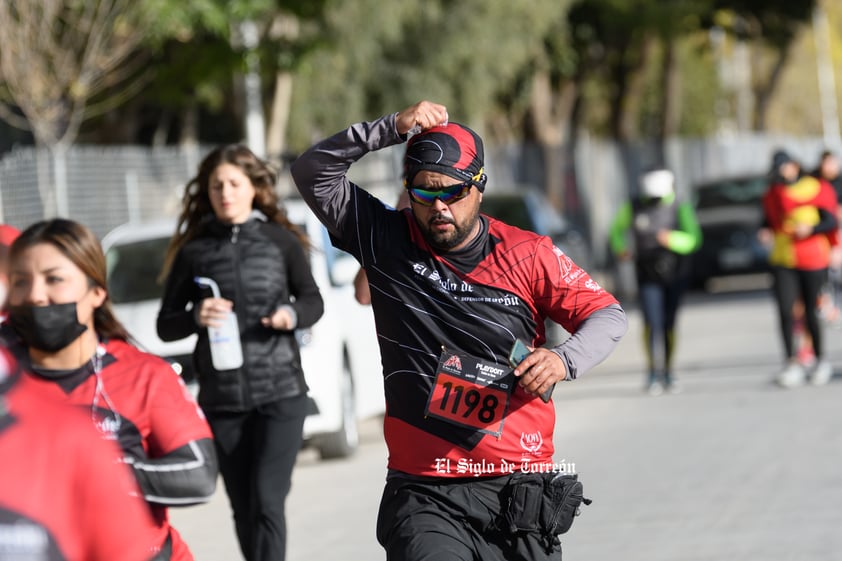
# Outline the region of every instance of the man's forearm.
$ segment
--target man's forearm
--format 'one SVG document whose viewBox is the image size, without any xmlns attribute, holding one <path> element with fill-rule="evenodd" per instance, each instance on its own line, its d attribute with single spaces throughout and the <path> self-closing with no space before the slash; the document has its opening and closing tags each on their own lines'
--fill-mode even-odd
<svg viewBox="0 0 842 561">
<path fill-rule="evenodd" d="M 567 369 L 567 379 L 575 379 L 601 362 L 613 351 L 627 330 L 627 318 L 625 313 L 619 305 L 613 305 L 595 311 L 581 323 L 577 331 L 566 340 L 551 349 L 562 358 Z"/>
<path fill-rule="evenodd" d="M 308 205 L 333 234 L 339 235 L 339 225 L 343 223 L 349 210 L 351 190 L 346 174 L 351 165 L 370 152 L 404 142 L 404 138 L 397 133 L 395 126 L 395 115 L 391 114 L 370 122 L 357 123 L 345 130 L 316 144 L 296 159 L 291 168 L 291 173 L 297 187 L 303 198 Z"/>
</svg>

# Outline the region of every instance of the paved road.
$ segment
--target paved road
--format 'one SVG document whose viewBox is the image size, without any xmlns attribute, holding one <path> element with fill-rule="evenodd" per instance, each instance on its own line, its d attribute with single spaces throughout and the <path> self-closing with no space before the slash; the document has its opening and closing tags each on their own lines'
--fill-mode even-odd
<svg viewBox="0 0 842 561">
<path fill-rule="evenodd" d="M 691 295 L 681 315 L 678 370 L 684 391 L 678 395 L 648 397 L 640 391 L 643 383 L 640 315 L 629 306 L 630 330 L 617 351 L 584 379 L 558 387 L 555 396 L 557 410 L 556 461 L 574 462 L 588 495 L 594 500 L 563 539 L 564 559 L 595 561 L 725 561 L 829 561 L 842 557 L 842 331 L 828 328 L 829 356 L 838 374 L 829 386 L 781 390 L 768 383 L 780 363 L 781 355 L 771 297 L 762 292 L 713 296 Z M 309 449 L 301 452 L 288 504 L 290 561 L 379 560 L 386 558 L 374 539 L 375 514 L 383 482 L 386 451 L 376 421 L 363 426 L 364 443 L 358 454 L 348 461 L 320 463 Z M 200 561 L 235 561 L 239 560 L 222 486 L 212 504 L 173 511 L 173 519 Z"/>
</svg>

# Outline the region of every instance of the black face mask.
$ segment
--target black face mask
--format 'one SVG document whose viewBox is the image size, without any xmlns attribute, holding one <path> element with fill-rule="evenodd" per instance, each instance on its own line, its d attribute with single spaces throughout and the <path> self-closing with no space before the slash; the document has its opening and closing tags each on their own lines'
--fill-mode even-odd
<svg viewBox="0 0 842 561">
<path fill-rule="evenodd" d="M 56 352 L 68 346 L 88 328 L 78 322 L 76 303 L 72 302 L 65 304 L 53 304 L 45 306 L 12 306 L 9 310 L 9 323 L 27 345 L 36 349 L 48 352 Z"/>
</svg>

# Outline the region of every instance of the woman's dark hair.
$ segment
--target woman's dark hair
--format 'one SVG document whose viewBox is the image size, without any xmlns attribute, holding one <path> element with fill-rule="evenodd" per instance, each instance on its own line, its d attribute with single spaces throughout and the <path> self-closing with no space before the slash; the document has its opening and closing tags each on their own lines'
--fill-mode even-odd
<svg viewBox="0 0 842 561">
<path fill-rule="evenodd" d="M 271 221 L 275 222 L 292 231 L 306 249 L 311 245 L 304 232 L 289 220 L 276 192 L 277 173 L 269 163 L 260 159 L 246 146 L 239 144 L 231 144 L 216 148 L 208 154 L 200 164 L 197 175 L 187 183 L 182 202 L 182 210 L 178 220 L 176 231 L 168 247 L 161 276 L 162 279 L 166 277 L 179 250 L 188 242 L 198 236 L 201 231 L 207 216 L 214 213 L 209 199 L 210 178 L 217 167 L 223 164 L 230 164 L 239 168 L 250 180 L 255 190 L 253 208 L 263 213 Z"/>
<path fill-rule="evenodd" d="M 131 340 L 129 334 L 113 313 L 110 298 L 108 294 L 106 261 L 99 241 L 92 231 L 80 223 L 68 219 L 56 218 L 35 223 L 24 230 L 11 246 L 9 254 L 9 264 L 15 263 L 24 251 L 38 244 L 50 244 L 56 248 L 86 275 L 90 286 L 98 286 L 106 291 L 106 298 L 101 306 L 94 311 L 94 328 L 99 337 L 109 339 Z"/>
</svg>

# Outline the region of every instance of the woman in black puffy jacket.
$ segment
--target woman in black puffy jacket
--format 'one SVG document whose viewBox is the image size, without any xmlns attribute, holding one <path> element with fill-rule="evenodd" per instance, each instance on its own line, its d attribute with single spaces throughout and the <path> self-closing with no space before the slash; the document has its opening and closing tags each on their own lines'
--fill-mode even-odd
<svg viewBox="0 0 842 561">
<path fill-rule="evenodd" d="M 233 512 L 240 547 L 247 561 L 283 560 L 286 540 L 284 505 L 296 456 L 300 448 L 307 403 L 305 382 L 294 329 L 312 326 L 323 314 L 323 300 L 310 270 L 306 252 L 309 244 L 302 231 L 289 222 L 274 190 L 277 178 L 275 171 L 243 145 L 229 145 L 215 149 L 201 162 L 197 175 L 188 183 L 176 232 L 168 249 L 165 267 L 166 285 L 157 321 L 158 335 L 167 342 L 199 333 L 193 357 L 199 383 L 199 401 L 213 430 L 221 471 Z M 237 316 L 243 360 L 241 366 L 228 369 L 215 368 L 207 330 L 222 325 L 231 311 Z M 195 281 L 200 277 L 210 278 L 218 285 L 219 297 Z"/>
</svg>

